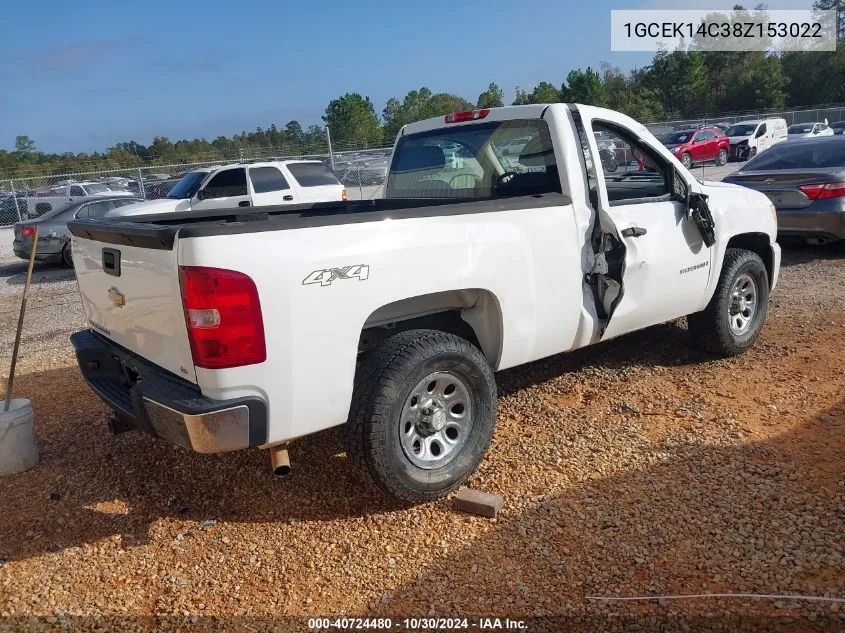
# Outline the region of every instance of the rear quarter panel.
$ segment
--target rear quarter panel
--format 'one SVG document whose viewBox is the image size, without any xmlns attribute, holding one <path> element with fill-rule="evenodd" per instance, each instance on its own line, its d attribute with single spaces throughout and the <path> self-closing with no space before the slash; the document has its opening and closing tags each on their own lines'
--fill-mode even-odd
<svg viewBox="0 0 845 633">
<path fill-rule="evenodd" d="M 571 348 L 575 339 L 581 314 L 582 295 L 581 250 L 570 206 L 463 215 L 387 220 L 299 229 L 179 239 L 179 264 L 209 266 L 239 270 L 253 277 L 259 292 L 267 345 L 267 359 L 263 364 L 224 370 L 197 369 L 197 380 L 205 395 L 215 398 L 254 395 L 266 397 L 269 407 L 269 445 L 344 423 L 348 415 L 354 381 L 359 339 L 364 323 L 378 308 L 403 299 L 449 290 L 484 289 L 498 299 L 503 335 L 496 368 L 501 369 Z M 356 265 L 369 266 L 367 279 L 337 279 L 327 285 L 302 283 L 312 272 Z"/>
</svg>

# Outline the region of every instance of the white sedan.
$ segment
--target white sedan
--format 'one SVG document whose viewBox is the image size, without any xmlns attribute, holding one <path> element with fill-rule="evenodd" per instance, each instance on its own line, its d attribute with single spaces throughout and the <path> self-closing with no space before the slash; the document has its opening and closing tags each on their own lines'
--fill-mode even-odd
<svg viewBox="0 0 845 633">
<path fill-rule="evenodd" d="M 787 139 L 810 138 L 814 138 L 822 136 L 834 136 L 834 130 L 828 126 L 827 121 L 823 123 L 819 122 L 813 123 L 794 124 L 787 129 Z"/>
</svg>

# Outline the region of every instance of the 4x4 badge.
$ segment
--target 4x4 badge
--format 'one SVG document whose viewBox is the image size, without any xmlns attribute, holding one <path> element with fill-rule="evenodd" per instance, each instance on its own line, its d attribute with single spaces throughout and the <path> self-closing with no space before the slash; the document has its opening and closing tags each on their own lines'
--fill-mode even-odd
<svg viewBox="0 0 845 633">
<path fill-rule="evenodd" d="M 303 285 L 319 284 L 322 286 L 327 286 L 337 279 L 349 279 L 356 278 L 360 281 L 366 280 L 369 275 L 369 265 L 353 265 L 340 268 L 336 268 L 316 270 L 309 274 L 302 282 Z"/>
</svg>

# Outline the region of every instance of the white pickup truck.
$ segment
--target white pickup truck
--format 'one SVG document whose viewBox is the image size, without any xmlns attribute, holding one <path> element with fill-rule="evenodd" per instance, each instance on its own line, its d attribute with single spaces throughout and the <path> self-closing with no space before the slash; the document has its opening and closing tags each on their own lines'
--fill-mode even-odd
<svg viewBox="0 0 845 633">
<path fill-rule="evenodd" d="M 113 432 L 137 428 L 201 452 L 268 447 L 276 474 L 288 473 L 287 442 L 336 425 L 345 425 L 349 457 L 362 462 L 385 491 L 404 501 L 421 502 L 444 496 L 476 469 L 494 433 L 497 397 L 494 372 L 686 316 L 692 338 L 708 353 L 727 357 L 753 345 L 763 325 L 781 264 L 774 209 L 765 195 L 739 186 L 698 181 L 642 124 L 614 111 L 568 103 L 475 110 L 406 125 L 396 141 L 383 200 L 179 213 L 146 217 L 137 222 L 81 220 L 71 222 L 75 267 L 89 328 L 72 336 L 81 371 L 94 390 L 118 413 L 110 421 Z M 636 155 L 638 165 L 605 174 L 599 161 L 585 162 L 585 153 L 598 154 L 596 131 L 621 139 Z M 496 150 L 521 137 L 528 137 L 516 160 Z M 463 147 L 461 166 L 445 161 L 444 147 Z"/>
<path fill-rule="evenodd" d="M 196 169 L 189 172 L 162 198 L 122 207 L 106 214 L 110 218 L 160 214 L 173 212 L 204 211 L 234 207 L 252 207 L 278 205 L 289 205 L 310 202 L 346 201 L 346 190 L 336 176 L 319 160 L 287 160 L 245 163 Z"/>
</svg>

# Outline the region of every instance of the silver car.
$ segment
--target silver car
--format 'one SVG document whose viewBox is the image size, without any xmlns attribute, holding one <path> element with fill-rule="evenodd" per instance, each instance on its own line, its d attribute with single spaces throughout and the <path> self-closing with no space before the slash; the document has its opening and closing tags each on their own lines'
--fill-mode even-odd
<svg viewBox="0 0 845 633">
<path fill-rule="evenodd" d="M 116 208 L 145 201 L 139 197 L 107 197 L 103 196 L 74 203 L 48 212 L 38 218 L 14 224 L 13 254 L 23 259 L 29 259 L 33 244 L 36 226 L 38 225 L 39 233 L 35 259 L 39 261 L 62 263 L 72 267 L 72 257 L 70 243 L 70 235 L 66 223 L 74 219 L 101 218 L 109 211 Z"/>
<path fill-rule="evenodd" d="M 776 144 L 761 154 L 750 160 L 739 170 L 724 178 L 724 182 L 734 183 L 757 190 L 767 195 L 776 208 L 779 240 L 795 239 L 818 244 L 845 239 L 845 136 L 827 136 L 818 138 L 794 140 Z"/>
</svg>

